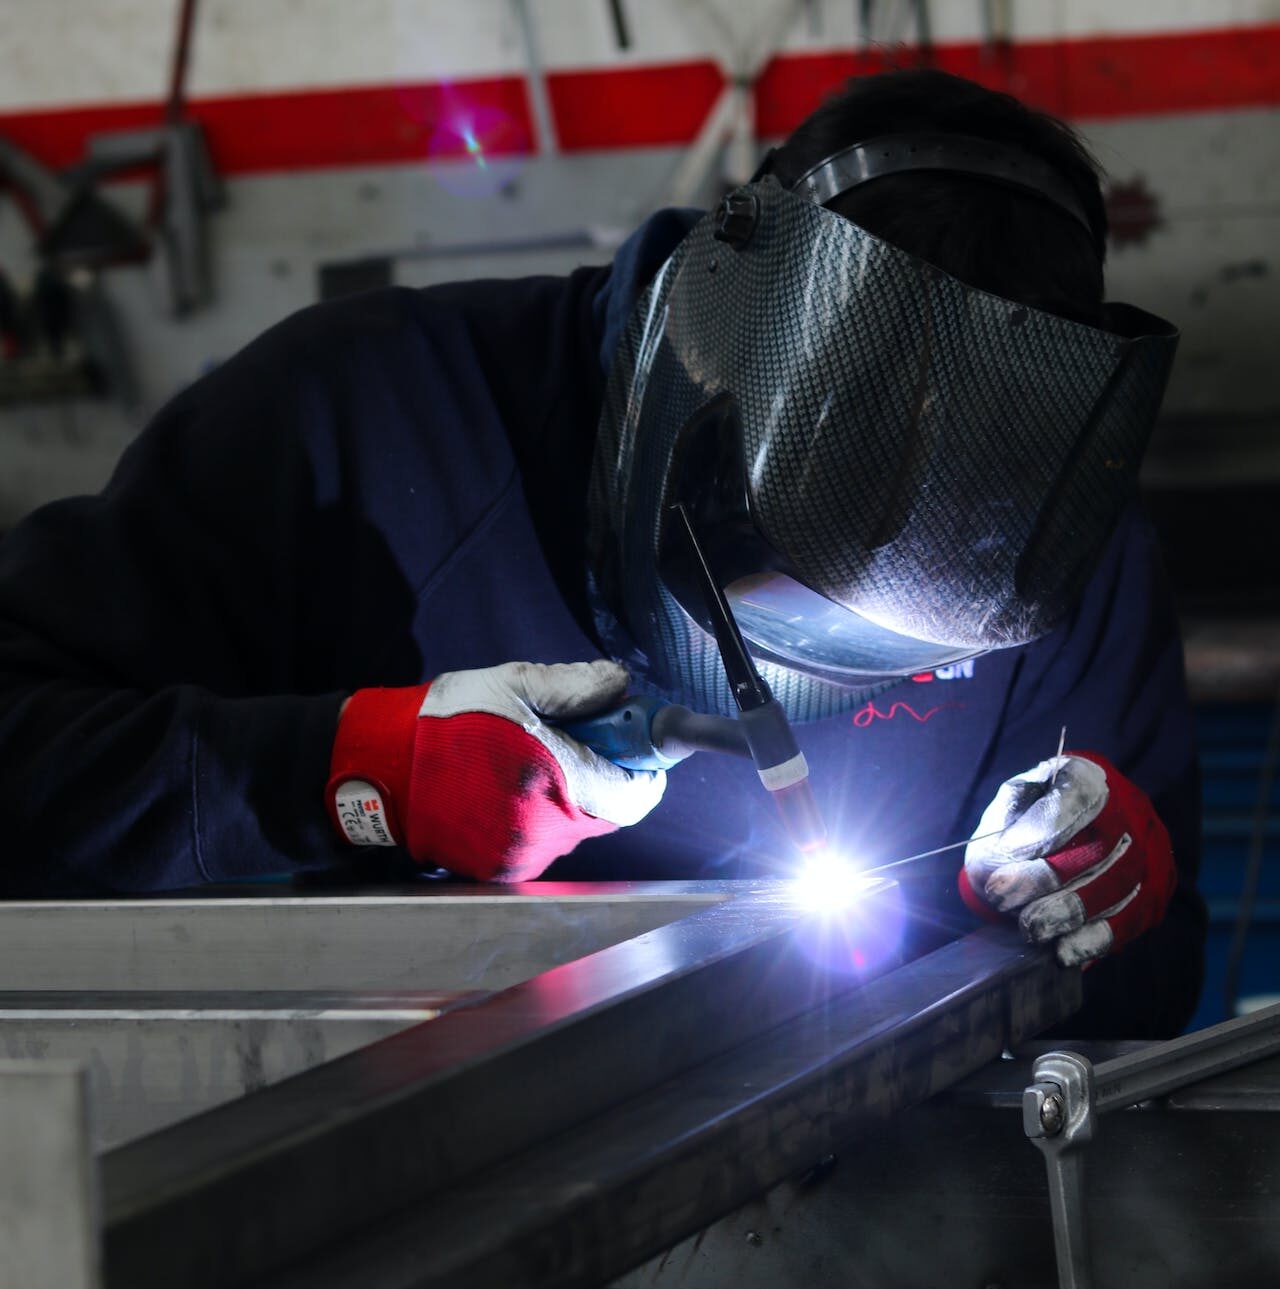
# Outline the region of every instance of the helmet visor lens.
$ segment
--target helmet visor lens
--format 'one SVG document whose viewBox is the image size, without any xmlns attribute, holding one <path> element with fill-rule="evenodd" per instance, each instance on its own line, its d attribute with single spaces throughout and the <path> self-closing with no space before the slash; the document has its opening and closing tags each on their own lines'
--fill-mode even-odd
<svg viewBox="0 0 1280 1289">
<path fill-rule="evenodd" d="M 788 668 L 837 683 L 864 685 L 869 678 L 893 678 L 931 670 L 974 655 L 973 646 L 956 646 L 921 640 L 889 629 L 835 603 L 785 574 L 770 571 L 737 578 L 724 589 L 741 631 L 757 655 Z"/>
</svg>

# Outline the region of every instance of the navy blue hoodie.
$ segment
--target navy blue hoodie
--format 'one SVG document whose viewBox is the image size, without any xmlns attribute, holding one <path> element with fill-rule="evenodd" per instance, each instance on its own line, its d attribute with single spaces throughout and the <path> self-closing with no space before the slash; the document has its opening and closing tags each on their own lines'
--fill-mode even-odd
<svg viewBox="0 0 1280 1289">
<path fill-rule="evenodd" d="M 586 483 L 610 347 L 633 298 L 688 226 L 687 216 L 669 211 L 648 222 L 610 267 L 545 278 L 380 291 L 308 309 L 278 325 L 170 403 L 127 451 L 102 495 L 60 501 L 35 512 L 0 544 L 0 808 L 8 824 L 2 880 L 9 895 L 152 890 L 363 861 L 331 832 L 322 797 L 339 704 L 356 687 L 418 684 L 442 672 L 521 660 L 556 662 L 599 657 L 583 582 Z M 797 728 L 835 840 L 875 864 L 965 837 L 1002 780 L 1053 754 L 1063 723 L 1071 746 L 1103 752 L 1150 794 L 1172 835 L 1182 879 L 1166 924 L 1086 975 L 1090 1001 L 1077 1032 L 1139 1035 L 1177 1032 L 1198 994 L 1204 913 L 1193 886 L 1198 857 L 1198 781 L 1177 629 L 1148 528 L 1135 512 L 1123 521 L 1077 613 L 1049 638 L 902 682 L 853 713 Z M 788 852 L 771 805 L 746 762 L 701 753 L 671 773 L 665 802 L 641 825 L 584 844 L 549 875 L 580 878 L 738 877 L 776 871 Z M 968 923 L 953 889 L 959 851 L 946 854 L 908 883 L 912 899 L 957 930 Z"/>
</svg>

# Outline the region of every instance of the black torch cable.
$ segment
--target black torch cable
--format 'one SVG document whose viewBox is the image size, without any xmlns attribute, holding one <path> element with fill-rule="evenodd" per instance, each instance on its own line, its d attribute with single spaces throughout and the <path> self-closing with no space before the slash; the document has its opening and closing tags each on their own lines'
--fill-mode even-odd
<svg viewBox="0 0 1280 1289">
<path fill-rule="evenodd" d="M 703 592 L 707 610 L 725 670 L 737 705 L 743 712 L 766 706 L 772 699 L 772 694 L 767 684 L 756 669 L 720 585 L 710 570 L 685 507 L 681 502 L 672 507 L 679 514 L 694 562 L 694 567 Z"/>
</svg>

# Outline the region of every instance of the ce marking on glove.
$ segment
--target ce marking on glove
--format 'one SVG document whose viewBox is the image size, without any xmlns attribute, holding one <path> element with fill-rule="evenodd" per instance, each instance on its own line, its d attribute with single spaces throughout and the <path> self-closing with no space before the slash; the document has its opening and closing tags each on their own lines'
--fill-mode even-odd
<svg viewBox="0 0 1280 1289">
<path fill-rule="evenodd" d="M 370 783 L 357 780 L 347 780 L 335 792 L 335 809 L 340 826 L 350 842 L 359 845 L 395 846 L 396 842 L 389 829 L 380 796 Z"/>
</svg>

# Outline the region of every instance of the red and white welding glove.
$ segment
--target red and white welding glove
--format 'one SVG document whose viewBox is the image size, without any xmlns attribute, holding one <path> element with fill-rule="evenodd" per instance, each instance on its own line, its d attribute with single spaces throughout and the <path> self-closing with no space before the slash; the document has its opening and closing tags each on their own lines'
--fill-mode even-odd
<svg viewBox="0 0 1280 1289">
<path fill-rule="evenodd" d="M 661 800 L 666 775 L 619 768 L 548 722 L 585 717 L 613 705 L 625 695 L 627 671 L 610 660 L 556 664 L 511 663 L 487 669 L 443 674 L 427 686 L 356 690 L 342 711 L 332 756 L 326 801 L 335 827 L 353 845 L 402 845 L 414 859 L 484 881 L 530 881 L 583 840 L 638 822 Z"/>
<path fill-rule="evenodd" d="M 1016 914 L 1023 933 L 1033 942 L 1056 941 L 1057 958 L 1068 967 L 1114 952 L 1162 920 L 1177 881 L 1169 836 L 1148 797 L 1104 758 L 1088 751 L 1049 759 L 1004 783 L 983 815 L 967 847 L 959 883 L 962 896 L 974 912 Z"/>
</svg>

